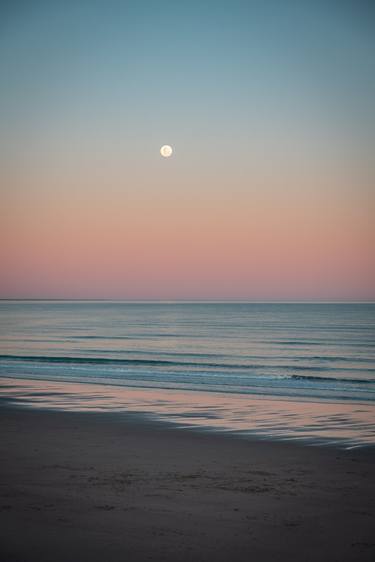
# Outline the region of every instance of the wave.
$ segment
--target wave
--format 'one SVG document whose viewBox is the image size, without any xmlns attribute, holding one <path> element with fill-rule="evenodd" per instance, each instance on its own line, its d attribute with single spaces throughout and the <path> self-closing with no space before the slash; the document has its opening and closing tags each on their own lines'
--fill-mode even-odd
<svg viewBox="0 0 375 562">
<path fill-rule="evenodd" d="M 95 357 L 43 356 L 36 356 L 32 355 L 28 356 L 8 355 L 0 355 L 0 360 L 41 362 L 58 363 L 95 364 L 103 364 L 108 365 L 112 364 L 158 366 L 168 366 L 207 367 L 218 367 L 235 369 L 236 368 L 256 368 L 258 365 L 251 365 L 231 364 L 206 362 L 200 363 L 189 361 L 178 361 L 163 359 L 131 359 L 119 358 Z"/>
<path fill-rule="evenodd" d="M 346 383 L 355 384 L 359 383 L 360 384 L 366 384 L 375 385 L 375 380 L 363 379 L 352 379 L 341 377 L 343 378 L 337 377 L 329 377 L 309 375 L 303 376 L 305 375 L 298 375 L 292 374 L 287 377 L 296 380 L 322 381 L 328 381 Z"/>
<path fill-rule="evenodd" d="M 351 342 L 337 340 L 333 341 L 329 341 L 322 339 L 314 341 L 310 340 L 263 340 L 262 343 L 267 344 L 285 345 L 307 347 L 313 346 L 334 347 L 343 347 L 347 348 L 348 346 L 353 347 L 363 347 L 367 348 L 373 345 L 373 340 L 365 341 L 349 341 Z"/>
<path fill-rule="evenodd" d="M 282 365 L 263 366 L 261 365 L 214 363 L 178 361 L 159 359 L 155 360 L 151 359 L 133 359 L 98 357 L 66 357 L 62 356 L 10 355 L 0 355 L 0 361 L 17 362 L 26 362 L 37 363 L 86 365 L 121 366 L 170 367 L 193 367 L 203 369 L 207 368 L 236 369 L 241 371 L 274 369 L 309 372 L 314 371 L 332 371 L 332 369 L 322 367 L 306 366 Z M 260 378 L 283 379 L 290 379 L 303 381 L 330 382 L 337 382 L 351 384 L 360 384 L 375 385 L 375 380 L 360 378 L 354 378 L 287 373 L 261 375 Z M 353 371 L 353 369 L 348 369 L 342 368 L 341 371 Z M 367 372 L 373 372 L 375 369 L 366 369 Z"/>
<path fill-rule="evenodd" d="M 171 338 L 178 338 L 195 337 L 195 334 L 190 334 L 162 333 L 143 333 L 136 333 L 130 336 L 120 335 L 122 336 L 110 335 L 74 335 L 68 336 L 68 340 L 78 340 L 76 339 L 85 340 L 132 340 L 137 339 L 160 338 L 166 337 Z"/>
</svg>

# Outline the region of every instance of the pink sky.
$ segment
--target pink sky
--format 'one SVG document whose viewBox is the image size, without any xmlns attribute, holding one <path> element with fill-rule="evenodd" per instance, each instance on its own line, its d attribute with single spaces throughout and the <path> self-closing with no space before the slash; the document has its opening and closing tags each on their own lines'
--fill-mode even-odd
<svg viewBox="0 0 375 562">
<path fill-rule="evenodd" d="M 7 191 L 1 217 L 1 266 L 0 297 L 48 298 L 211 299 L 373 299 L 375 295 L 374 227 L 371 200 L 367 190 L 355 191 L 355 179 L 346 171 L 322 175 L 315 170 L 313 175 L 290 167 L 277 175 L 261 164 L 232 174 L 228 165 L 209 173 L 183 155 L 177 155 L 166 161 L 160 158 L 157 145 L 154 153 L 145 156 L 144 170 L 133 164 L 123 170 L 113 164 L 109 171 L 75 162 L 71 168 L 39 167 L 33 163 L 14 169 L 7 179 L 12 188 Z"/>
</svg>

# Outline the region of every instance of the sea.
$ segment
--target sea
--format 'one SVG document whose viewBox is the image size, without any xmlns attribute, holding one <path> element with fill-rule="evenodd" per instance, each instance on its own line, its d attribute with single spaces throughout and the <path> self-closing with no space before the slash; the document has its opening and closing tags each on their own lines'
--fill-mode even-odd
<svg viewBox="0 0 375 562">
<path fill-rule="evenodd" d="M 315 443 L 337 443 L 349 447 L 375 445 L 375 303 L 292 303 L 200 302 L 54 301 L 0 301 L 0 397 L 28 406 L 99 411 L 136 412 L 187 428 L 198 427 L 266 438 L 297 439 Z"/>
</svg>

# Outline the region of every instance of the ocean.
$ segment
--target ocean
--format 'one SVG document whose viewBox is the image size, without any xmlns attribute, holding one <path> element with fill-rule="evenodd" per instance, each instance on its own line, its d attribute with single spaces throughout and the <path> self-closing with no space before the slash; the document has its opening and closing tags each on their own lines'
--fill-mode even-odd
<svg viewBox="0 0 375 562">
<path fill-rule="evenodd" d="M 113 395 L 114 387 L 128 390 L 128 396 L 143 389 L 145 397 L 158 390 L 154 410 L 151 399 L 147 398 L 147 411 L 160 416 L 160 396 L 185 396 L 185 407 L 199 401 L 199 418 L 210 420 L 209 411 L 204 417 L 204 400 L 211 406 L 216 401 L 222 405 L 215 410 L 216 419 L 224 409 L 223 400 L 228 404 L 235 395 L 241 400 L 242 410 L 246 412 L 245 402 L 263 398 L 258 404 L 283 404 L 295 404 L 297 410 L 312 408 L 312 404 L 319 404 L 320 414 L 324 419 L 324 404 L 341 405 L 347 411 L 366 413 L 366 443 L 375 441 L 373 425 L 369 419 L 375 405 L 375 303 L 288 303 L 65 301 L 0 301 L 0 376 L 3 381 L 43 381 L 50 383 L 80 383 L 100 385 Z M 301 429 L 295 419 L 297 434 L 306 436 L 306 422 Z M 221 424 L 229 430 L 235 428 L 228 422 Z M 246 423 L 241 419 L 241 431 L 246 430 Z M 169 401 L 172 412 L 177 399 Z M 270 430 L 277 428 L 277 415 Z M 254 423 L 248 422 L 249 430 L 254 431 Z M 184 422 L 190 421 L 187 410 Z M 124 397 L 124 411 L 128 407 Z M 195 417 L 190 411 L 190 420 Z"/>
</svg>

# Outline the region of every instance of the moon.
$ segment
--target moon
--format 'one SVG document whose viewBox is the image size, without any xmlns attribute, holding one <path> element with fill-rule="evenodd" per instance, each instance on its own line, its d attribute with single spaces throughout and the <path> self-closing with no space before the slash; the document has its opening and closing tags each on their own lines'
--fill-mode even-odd
<svg viewBox="0 0 375 562">
<path fill-rule="evenodd" d="M 163 145 L 160 150 L 160 154 L 165 158 L 169 158 L 172 155 L 173 151 L 172 147 L 169 145 Z"/>
</svg>

